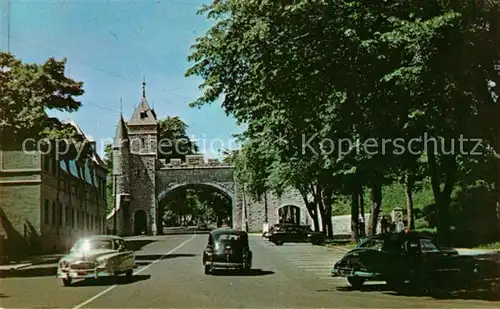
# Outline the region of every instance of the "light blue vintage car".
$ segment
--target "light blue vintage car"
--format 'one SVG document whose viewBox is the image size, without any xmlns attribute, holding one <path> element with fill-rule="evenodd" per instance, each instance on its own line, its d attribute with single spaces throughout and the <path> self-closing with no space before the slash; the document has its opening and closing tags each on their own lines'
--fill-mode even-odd
<svg viewBox="0 0 500 309">
<path fill-rule="evenodd" d="M 133 276 L 133 271 L 137 266 L 134 253 L 128 249 L 123 238 L 117 236 L 107 235 L 101 235 L 97 236 L 92 236 L 79 239 L 73 246 L 68 254 L 60 259 L 58 263 L 57 278 L 62 280 L 63 286 L 69 286 L 76 279 L 97 279 L 103 277 L 108 277 L 117 276 L 121 274 L 128 276 Z"/>
</svg>

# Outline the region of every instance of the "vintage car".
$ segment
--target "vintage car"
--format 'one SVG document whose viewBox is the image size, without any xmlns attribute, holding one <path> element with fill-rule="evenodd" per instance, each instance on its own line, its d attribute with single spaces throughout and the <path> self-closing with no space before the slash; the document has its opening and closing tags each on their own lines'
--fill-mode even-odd
<svg viewBox="0 0 500 309">
<path fill-rule="evenodd" d="M 263 231 L 262 237 L 268 239 L 271 235 L 277 231 L 278 231 L 283 228 L 291 226 L 300 226 L 299 224 L 285 223 L 277 223 L 279 224 L 275 224 L 269 227 L 268 231 L 264 232 Z"/>
<path fill-rule="evenodd" d="M 225 269 L 246 270 L 250 270 L 252 266 L 252 253 L 249 247 L 248 236 L 247 232 L 237 231 L 230 228 L 218 228 L 210 232 L 207 245 L 203 253 L 202 263 L 203 265 L 205 274 L 210 274 L 215 269 L 220 268 Z"/>
<path fill-rule="evenodd" d="M 398 234 L 386 234 L 369 237 L 363 240 L 352 250 L 345 254 L 341 260 L 335 263 L 331 271 L 332 276 L 346 277 L 349 283 L 355 288 L 360 288 L 366 280 L 385 281 L 393 288 L 401 288 L 406 281 L 418 284 L 423 287 L 428 284 L 436 283 L 442 280 L 458 282 L 464 282 L 474 277 L 478 270 L 478 266 L 474 258 L 465 256 L 459 256 L 457 251 L 451 248 L 439 248 L 432 238 L 418 233 L 406 231 Z"/>
<path fill-rule="evenodd" d="M 298 243 L 309 242 L 314 245 L 318 245 L 324 242 L 325 238 L 324 234 L 320 232 L 315 232 L 311 230 L 309 226 L 293 225 L 285 225 L 283 226 L 279 226 L 274 228 L 271 233 L 267 235 L 268 240 L 276 245 L 282 245 L 285 243 Z"/>
<path fill-rule="evenodd" d="M 57 274 L 57 278 L 62 280 L 63 286 L 70 286 L 73 279 L 97 279 L 103 277 L 109 277 L 124 274 L 127 276 L 133 276 L 133 269 L 137 267 L 133 251 L 127 249 L 126 243 L 121 237 L 109 235 L 102 235 L 98 236 L 92 236 L 79 239 L 70 250 L 68 254 L 60 259 L 58 263 Z"/>
</svg>

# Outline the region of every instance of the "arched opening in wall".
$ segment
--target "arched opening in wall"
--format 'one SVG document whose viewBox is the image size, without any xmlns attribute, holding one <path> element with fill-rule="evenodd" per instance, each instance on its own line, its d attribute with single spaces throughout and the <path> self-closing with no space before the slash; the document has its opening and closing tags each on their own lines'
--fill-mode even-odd
<svg viewBox="0 0 500 309">
<path fill-rule="evenodd" d="M 301 223 L 300 212 L 300 207 L 293 205 L 283 205 L 285 206 L 281 206 L 278 210 L 278 213 L 279 223 L 300 224 Z"/>
<path fill-rule="evenodd" d="M 134 235 L 139 235 L 148 233 L 147 232 L 147 215 L 145 211 L 143 210 L 137 210 L 134 214 Z"/>
<path fill-rule="evenodd" d="M 185 231 L 202 230 L 208 230 L 223 226 L 232 226 L 232 198 L 229 193 L 214 185 L 208 184 L 184 184 L 168 189 L 160 194 L 158 203 L 157 218 L 158 233 L 169 234 L 181 230 Z"/>
</svg>

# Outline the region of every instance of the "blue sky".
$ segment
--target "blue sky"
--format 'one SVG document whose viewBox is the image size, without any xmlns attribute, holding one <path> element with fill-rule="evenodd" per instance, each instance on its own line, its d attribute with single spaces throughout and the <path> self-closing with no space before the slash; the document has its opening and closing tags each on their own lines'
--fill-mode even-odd
<svg viewBox="0 0 500 309">
<path fill-rule="evenodd" d="M 217 148 L 235 148 L 236 144 L 232 140 L 232 134 L 241 132 L 244 128 L 237 125 L 234 119 L 226 116 L 219 103 L 197 109 L 188 107 L 188 103 L 194 100 L 201 93 L 197 86 L 202 82 L 198 77 L 185 78 L 184 73 L 190 65 L 186 58 L 190 53 L 190 47 L 198 36 L 202 36 L 212 24 L 205 16 L 196 15 L 196 11 L 204 4 L 210 1 L 194 0 L 132 0 L 124 1 L 90 0 L 56 0 L 33 1 L 11 0 L 10 51 L 23 61 L 41 63 L 51 56 L 60 59 L 67 56 L 67 74 L 76 80 L 84 82 L 85 94 L 79 98 L 83 104 L 79 111 L 71 114 L 55 112 L 50 114 L 65 119 L 72 117 L 84 131 L 95 139 L 100 155 L 104 141 L 113 138 L 120 111 L 120 97 L 123 103 L 123 113 L 126 120 L 131 116 L 135 107 L 140 102 L 142 78 L 145 74 L 147 98 L 159 117 L 178 116 L 189 125 L 189 134 L 199 139 L 200 150 L 208 157 L 218 157 Z M 7 24 L 4 19 L 2 23 L 2 51 L 8 50 L 3 34 Z"/>
</svg>

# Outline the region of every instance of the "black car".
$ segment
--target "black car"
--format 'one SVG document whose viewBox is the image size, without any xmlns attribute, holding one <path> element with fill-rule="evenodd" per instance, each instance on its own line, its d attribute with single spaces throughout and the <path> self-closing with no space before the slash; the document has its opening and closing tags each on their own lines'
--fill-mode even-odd
<svg viewBox="0 0 500 309">
<path fill-rule="evenodd" d="M 289 227 L 300 227 L 300 225 L 299 224 L 287 223 L 279 223 L 271 226 L 268 231 L 263 233 L 262 236 L 263 238 L 267 238 L 267 239 L 274 233 L 280 230 L 281 229 Z"/>
<path fill-rule="evenodd" d="M 207 245 L 203 253 L 203 263 L 205 274 L 210 274 L 215 268 L 242 270 L 250 270 L 252 266 L 252 253 L 249 247 L 248 236 L 246 232 L 234 230 L 230 228 L 218 228 L 210 232 Z"/>
<path fill-rule="evenodd" d="M 293 225 L 289 226 L 285 226 L 276 228 L 268 235 L 267 239 L 277 245 L 282 245 L 285 243 L 294 243 L 309 242 L 314 245 L 318 245 L 324 242 L 325 237 L 323 233 L 319 232 L 315 232 L 311 230 L 309 226 L 300 226 Z"/>
<path fill-rule="evenodd" d="M 463 280 L 475 275 L 478 266 L 473 257 L 459 256 L 457 251 L 451 248 L 439 248 L 432 238 L 415 232 L 405 232 L 394 234 L 386 234 L 369 237 L 363 240 L 352 250 L 345 254 L 343 258 L 335 264 L 331 272 L 332 276 L 346 277 L 349 283 L 355 288 L 361 287 L 366 280 L 386 281 L 390 286 L 397 288 L 407 281 L 424 285 L 428 283 L 437 282 L 443 279 L 449 281 Z"/>
</svg>

